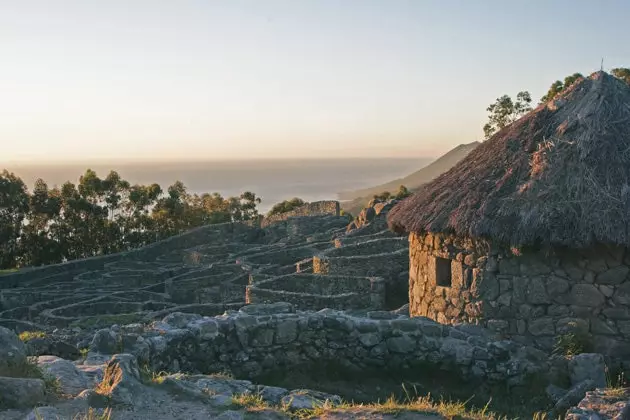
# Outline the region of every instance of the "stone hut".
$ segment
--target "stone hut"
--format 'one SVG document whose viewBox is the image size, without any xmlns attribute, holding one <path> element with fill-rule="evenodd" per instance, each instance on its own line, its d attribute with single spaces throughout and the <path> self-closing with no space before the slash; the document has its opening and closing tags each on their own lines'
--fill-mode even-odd
<svg viewBox="0 0 630 420">
<path fill-rule="evenodd" d="M 390 228 L 399 233 L 408 233 L 410 245 L 409 303 L 411 316 L 425 316 L 446 324 L 465 322 L 485 325 L 505 337 L 551 348 L 558 335 L 579 332 L 595 351 L 617 356 L 630 356 L 630 154 L 630 86 L 603 71 L 576 82 L 564 92 L 533 110 L 480 145 L 454 167 L 393 208 L 387 217 Z"/>
</svg>

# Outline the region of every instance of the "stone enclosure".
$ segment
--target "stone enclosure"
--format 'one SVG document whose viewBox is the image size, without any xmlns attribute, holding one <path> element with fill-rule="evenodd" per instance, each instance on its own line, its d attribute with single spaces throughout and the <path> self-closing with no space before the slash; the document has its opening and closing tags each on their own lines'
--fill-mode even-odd
<svg viewBox="0 0 630 420">
<path fill-rule="evenodd" d="M 413 234 L 409 236 L 410 248 L 410 273 L 409 280 L 410 312 L 412 316 L 425 316 L 446 324 L 462 322 L 479 323 L 504 336 L 522 342 L 534 343 L 545 349 L 551 349 L 555 336 L 570 332 L 583 333 L 595 351 L 615 357 L 627 357 L 630 353 L 630 259 L 624 249 L 604 246 L 583 251 L 556 249 L 549 251 L 495 249 L 487 243 L 440 234 Z"/>
<path fill-rule="evenodd" d="M 385 308 L 385 291 L 384 280 L 369 275 L 363 270 L 349 270 L 344 274 L 326 276 L 313 272 L 313 256 L 330 251 L 339 252 L 342 248 L 335 248 L 335 239 L 346 236 L 347 218 L 338 216 L 338 202 L 318 202 L 295 211 L 295 217 L 287 215 L 263 227 L 244 224 L 228 224 L 205 226 L 134 251 L 37 268 L 21 270 L 16 273 L 0 276 L 0 324 L 18 332 L 56 328 L 94 329 L 108 325 L 152 321 L 173 312 L 198 313 L 209 317 L 245 305 L 247 300 L 268 302 L 289 301 L 302 309 L 345 308 L 371 310 Z M 352 237 L 353 247 L 370 240 L 370 244 L 361 248 L 365 254 L 380 252 L 377 238 L 384 241 L 380 249 L 385 250 L 394 244 L 386 235 L 361 239 L 361 232 Z M 403 241 L 397 241 L 397 249 L 402 249 Z"/>
</svg>

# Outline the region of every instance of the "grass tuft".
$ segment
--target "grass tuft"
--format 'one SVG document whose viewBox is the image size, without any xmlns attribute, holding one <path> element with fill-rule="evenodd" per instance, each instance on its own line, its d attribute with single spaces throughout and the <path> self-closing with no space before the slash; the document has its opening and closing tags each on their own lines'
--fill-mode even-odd
<svg viewBox="0 0 630 420">
<path fill-rule="evenodd" d="M 45 338 L 47 334 L 45 332 L 41 331 L 25 331 L 19 334 L 19 339 L 23 342 L 27 342 L 33 339 L 38 338 Z"/>
</svg>

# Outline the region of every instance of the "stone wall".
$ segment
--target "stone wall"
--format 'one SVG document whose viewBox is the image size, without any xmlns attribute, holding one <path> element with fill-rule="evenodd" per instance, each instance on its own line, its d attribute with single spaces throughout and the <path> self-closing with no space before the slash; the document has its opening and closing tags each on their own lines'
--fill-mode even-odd
<svg viewBox="0 0 630 420">
<path fill-rule="evenodd" d="M 222 224 L 203 226 L 165 239 L 134 250 L 113 254 L 69 261 L 64 263 L 24 269 L 14 273 L 0 275 L 0 289 L 19 287 L 26 282 L 31 282 L 35 280 L 56 276 L 56 281 L 66 280 L 71 281 L 74 275 L 86 271 L 102 270 L 106 264 L 119 261 L 136 260 L 151 261 L 175 248 L 188 248 L 209 243 L 220 243 L 227 240 L 234 241 L 238 239 L 252 243 L 262 236 L 262 231 L 258 228 L 239 223 L 227 223 Z"/>
<path fill-rule="evenodd" d="M 600 246 L 585 250 L 554 249 L 545 251 L 508 249 L 494 246 L 483 241 L 477 241 L 439 234 L 413 235 L 409 236 L 410 246 L 410 267 L 409 280 L 410 314 L 414 316 L 425 316 L 446 324 L 465 322 L 483 324 L 500 335 L 522 342 L 532 342 L 545 349 L 550 349 L 558 335 L 573 331 L 587 336 L 586 342 L 592 344 L 594 350 L 614 357 L 630 356 L 630 255 L 622 248 Z"/>
<path fill-rule="evenodd" d="M 314 256 L 313 261 L 313 273 L 318 274 L 348 276 L 382 277 L 386 280 L 387 307 L 391 309 L 398 307 L 408 302 L 408 286 L 407 271 L 409 266 L 407 246 L 397 238 L 384 239 L 365 242 L 333 249 Z"/>
<path fill-rule="evenodd" d="M 252 284 L 247 286 L 246 297 L 246 303 L 265 303 L 288 302 L 303 310 L 318 310 L 326 308 L 339 309 L 368 309 L 377 310 L 384 309 L 386 293 L 385 282 L 382 278 L 376 277 L 325 276 L 314 274 L 291 274 L 257 281 L 255 274 L 249 278 Z"/>
<path fill-rule="evenodd" d="M 288 212 L 269 216 L 264 218 L 261 223 L 261 227 L 266 227 L 272 224 L 280 221 L 284 221 L 290 218 L 296 217 L 329 215 L 338 216 L 340 215 L 340 206 L 338 201 L 319 201 L 306 204 Z"/>
<path fill-rule="evenodd" d="M 528 374 L 545 374 L 548 370 L 548 362 L 544 352 L 510 342 L 496 342 L 484 336 L 484 330 L 467 326 L 452 327 L 441 325 L 428 319 L 397 316 L 384 317 L 387 313 L 380 313 L 378 319 L 354 317 L 339 311 L 297 312 L 288 304 L 246 306 L 239 311 L 211 318 L 190 314 L 172 314 L 146 330 L 142 328 L 128 328 L 98 333 L 90 347 L 86 363 L 100 359 L 99 350 L 109 348 L 108 342 L 118 343 L 117 351 L 132 353 L 138 356 L 140 364 L 147 364 L 156 371 L 193 372 L 231 372 L 240 377 L 252 377 L 298 366 L 321 369 L 327 361 L 339 364 L 348 369 L 358 371 L 373 368 L 385 371 L 422 369 L 428 365 L 462 376 L 462 380 L 477 379 L 489 382 L 505 382 L 509 385 L 521 385 Z"/>
</svg>

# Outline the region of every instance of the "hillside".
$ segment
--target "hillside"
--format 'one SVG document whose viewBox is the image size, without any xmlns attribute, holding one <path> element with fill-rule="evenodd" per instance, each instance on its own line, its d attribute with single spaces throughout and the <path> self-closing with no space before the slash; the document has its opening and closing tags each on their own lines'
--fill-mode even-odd
<svg viewBox="0 0 630 420">
<path fill-rule="evenodd" d="M 481 143 L 479 141 L 466 144 L 461 144 L 454 148 L 431 163 L 417 171 L 403 178 L 396 179 L 392 181 L 373 187 L 357 190 L 340 192 L 338 197 L 346 202 L 342 202 L 342 208 L 346 211 L 352 213 L 363 208 L 366 204 L 374 195 L 387 191 L 393 192 L 397 191 L 400 185 L 405 185 L 408 189 L 413 190 L 437 177 L 448 170 L 467 155 Z"/>
<path fill-rule="evenodd" d="M 338 197 L 342 200 L 352 200 L 362 197 L 370 197 L 375 194 L 385 191 L 396 191 L 400 185 L 404 185 L 410 189 L 414 189 L 427 182 L 432 180 L 453 166 L 481 143 L 479 141 L 466 144 L 460 144 L 428 165 L 413 173 L 403 178 L 396 179 L 386 183 L 372 187 L 358 190 L 340 192 Z"/>
</svg>

